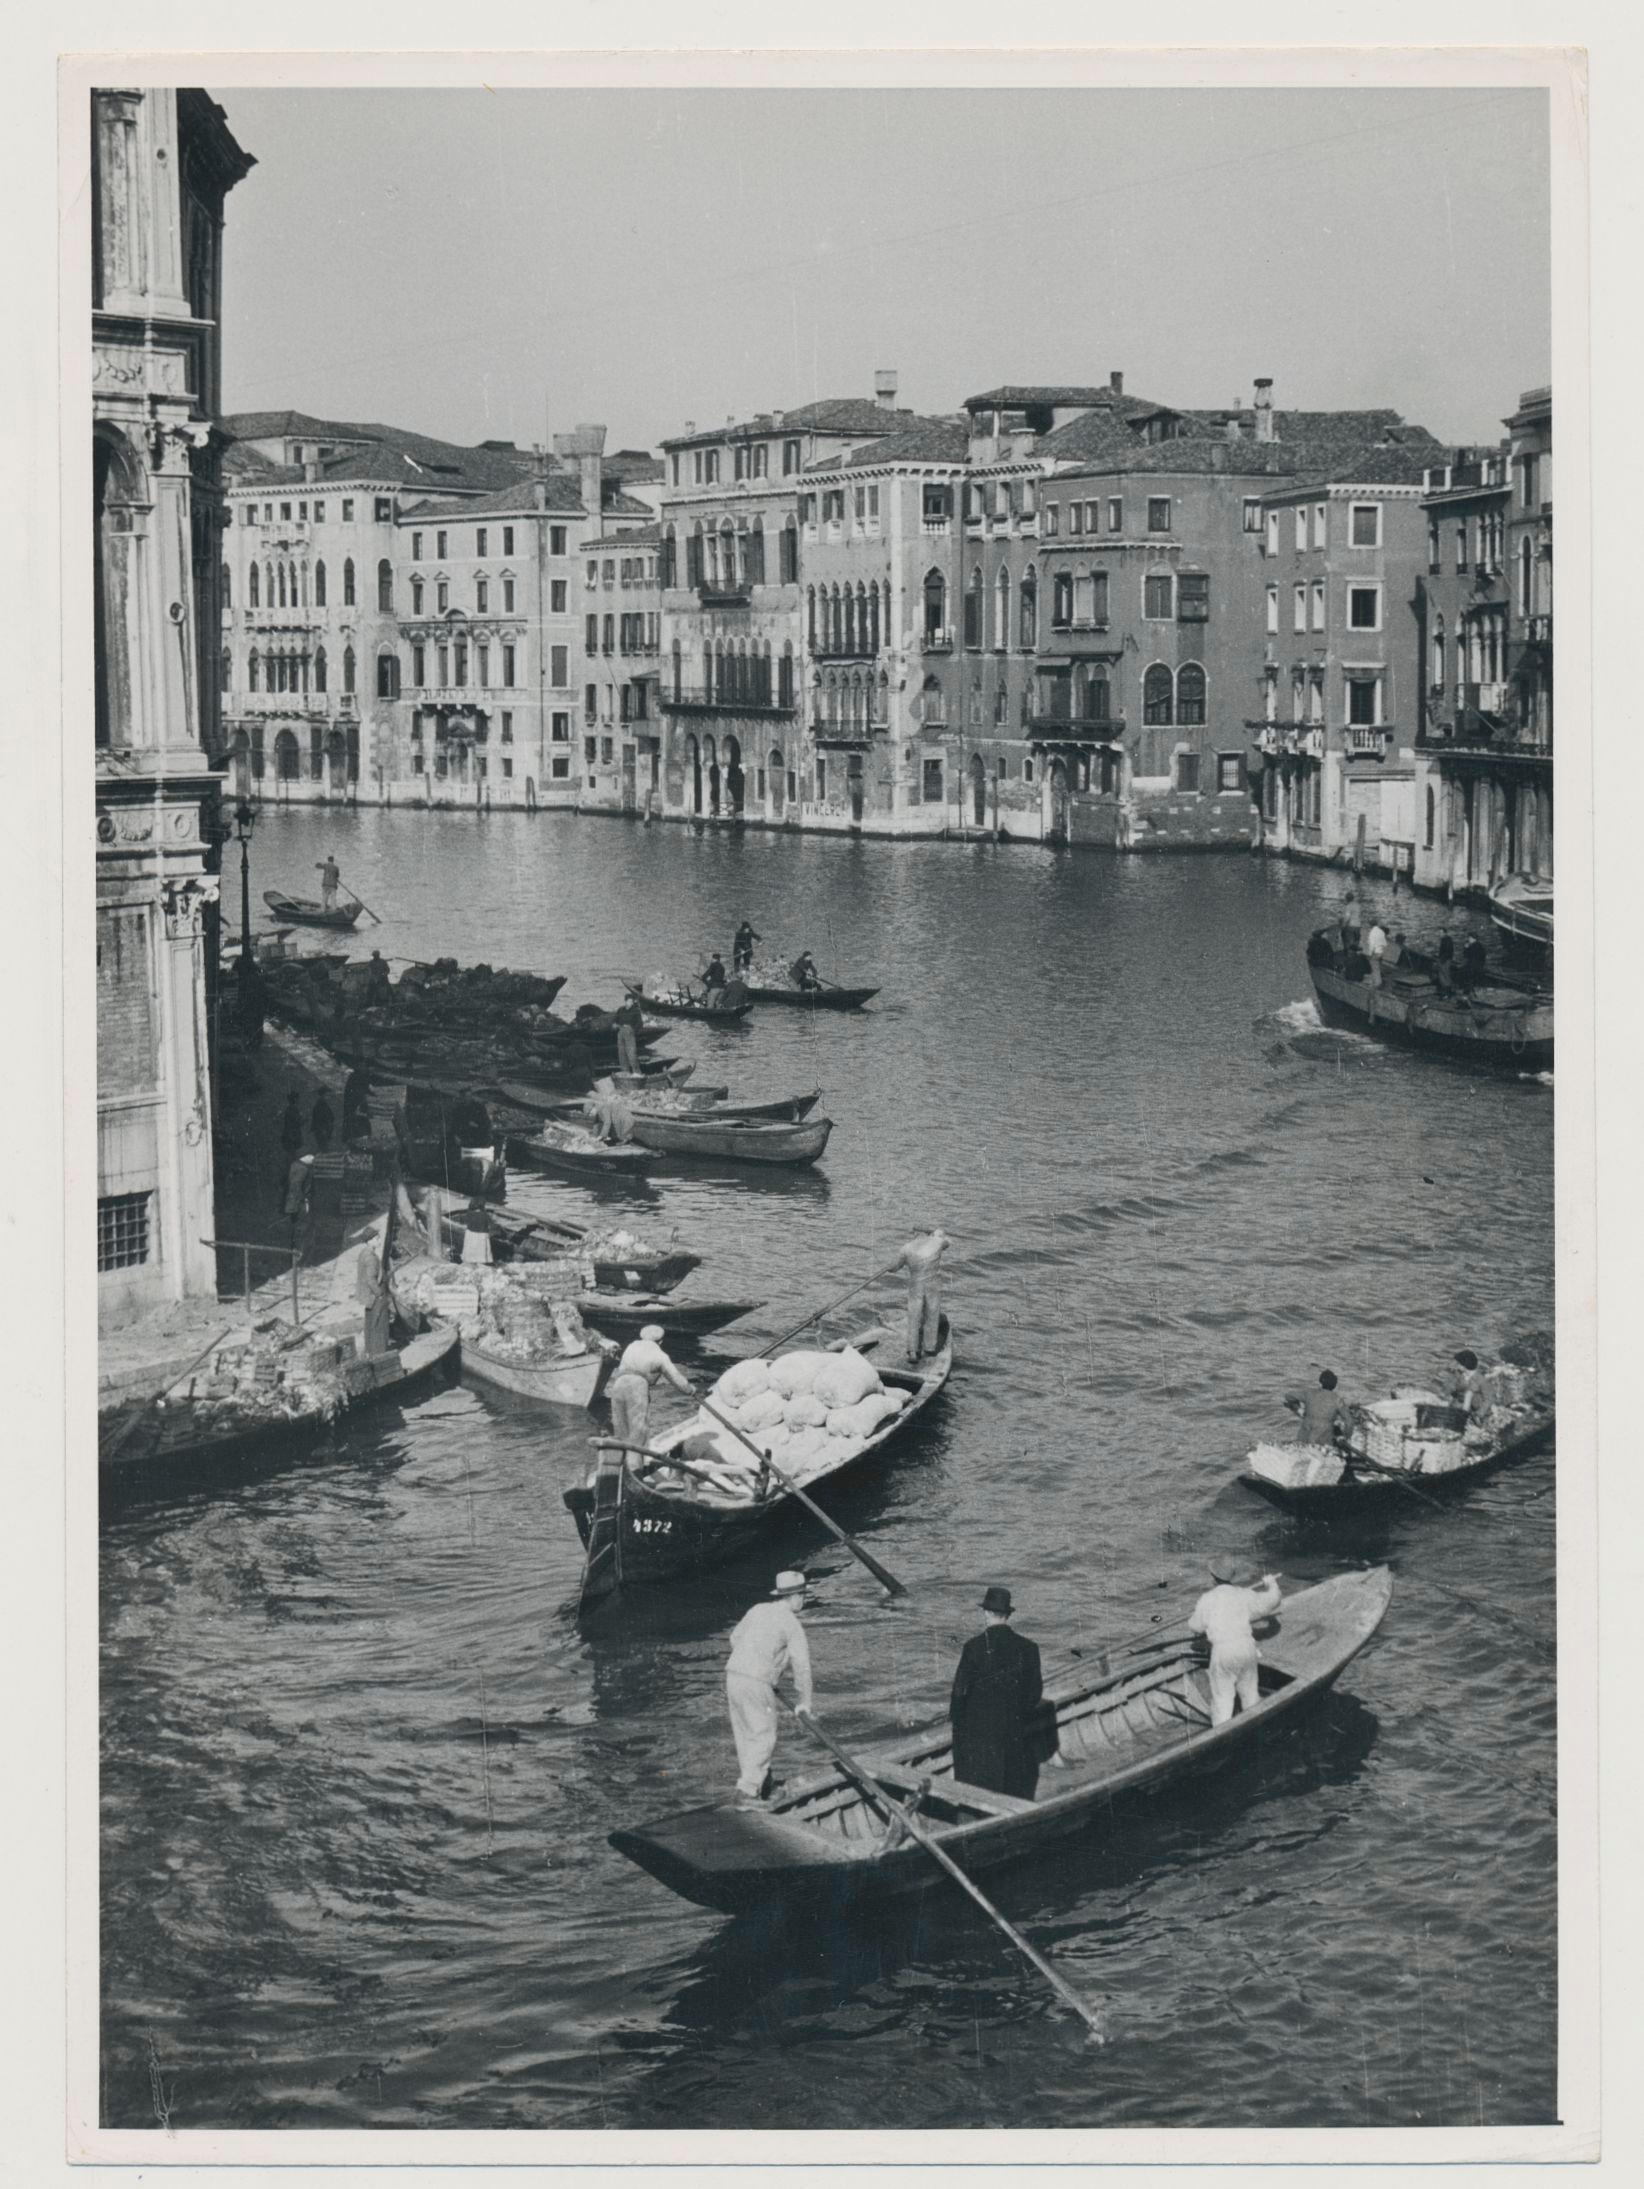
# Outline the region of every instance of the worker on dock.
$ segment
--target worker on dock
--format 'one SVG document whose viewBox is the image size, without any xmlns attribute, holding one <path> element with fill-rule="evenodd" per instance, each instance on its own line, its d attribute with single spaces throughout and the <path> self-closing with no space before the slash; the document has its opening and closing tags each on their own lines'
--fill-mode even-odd
<svg viewBox="0 0 1644 2189">
<path fill-rule="evenodd" d="M 290 1246 L 295 1250 L 300 1245 L 311 1200 L 313 1155 L 298 1153 L 289 1165 L 283 1211 L 290 1222 Z"/>
<path fill-rule="evenodd" d="M 681 1392 L 690 1393 L 694 1386 L 663 1349 L 664 1327 L 653 1322 L 644 1326 L 638 1339 L 631 1342 L 622 1353 L 608 1389 L 614 1437 L 621 1442 L 642 1449 L 647 1443 L 651 1396 L 658 1381 L 665 1379 Z"/>
<path fill-rule="evenodd" d="M 907 1331 L 907 1360 L 914 1365 L 926 1354 L 940 1350 L 941 1317 L 939 1264 L 951 1241 L 939 1228 L 909 1238 L 895 1266 L 908 1270 Z"/>
<path fill-rule="evenodd" d="M 328 1152 L 337 1121 L 326 1090 L 322 1084 L 316 1093 L 310 1113 L 310 1130 L 316 1149 L 321 1152 Z"/>
<path fill-rule="evenodd" d="M 778 1683 L 786 1672 L 792 1676 L 796 1711 L 804 1717 L 812 1710 L 812 1674 L 808 1642 L 799 1616 L 807 1601 L 808 1579 L 802 1571 L 786 1570 L 777 1574 L 769 1599 L 753 1605 L 733 1629 L 726 1678 L 727 1701 L 738 1762 L 737 1792 L 744 1805 L 758 1805 L 764 1798 L 778 1733 Z"/>
<path fill-rule="evenodd" d="M 1038 1766 L 1035 1749 L 1042 1692 L 1040 1649 L 1010 1627 L 1014 1605 L 1008 1588 L 989 1585 L 981 1601 L 986 1625 L 964 1645 L 951 1692 L 949 1715 L 953 1730 L 952 1767 L 956 1781 L 1027 1800 L 1035 1793 Z"/>
<path fill-rule="evenodd" d="M 733 969 L 739 973 L 746 973 L 752 962 L 754 944 L 763 939 L 752 927 L 745 917 L 736 930 L 733 945 Z"/>
<path fill-rule="evenodd" d="M 1190 1633 L 1204 1636 L 1210 1644 L 1209 1678 L 1212 1726 L 1222 1725 L 1232 1717 L 1236 1707 L 1249 1712 L 1259 1700 L 1259 1652 L 1253 1631 L 1254 1622 L 1272 1615 L 1281 1601 L 1277 1577 L 1269 1573 L 1254 1582 L 1244 1559 L 1225 1556 L 1211 1563 L 1212 1588 L 1199 1597 L 1188 1623 Z"/>
</svg>

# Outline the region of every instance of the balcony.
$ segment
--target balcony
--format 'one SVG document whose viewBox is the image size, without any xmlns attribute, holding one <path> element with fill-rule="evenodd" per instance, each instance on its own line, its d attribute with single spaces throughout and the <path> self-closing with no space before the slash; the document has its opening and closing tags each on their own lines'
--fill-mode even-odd
<svg viewBox="0 0 1644 2189">
<path fill-rule="evenodd" d="M 289 692 L 282 693 L 259 692 L 224 695 L 224 712 L 257 716 L 284 716 L 326 719 L 330 711 L 329 695 L 307 691 Z"/>
<path fill-rule="evenodd" d="M 1504 682 L 1470 683 L 1463 687 L 1463 704 L 1467 709 L 1487 715 L 1500 717 L 1506 713 L 1508 702 L 1508 687 Z"/>
<path fill-rule="evenodd" d="M 706 609 L 730 609 L 750 606 L 753 582 L 731 583 L 703 580 L 695 587 L 700 605 Z"/>
<path fill-rule="evenodd" d="M 1027 728 L 1033 740 L 1042 743 L 1094 744 L 1116 742 L 1125 735 L 1125 718 L 1121 716 L 1091 716 L 1054 711 L 1029 716 Z"/>
<path fill-rule="evenodd" d="M 813 743 L 826 747 L 865 750 L 872 736 L 886 734 L 889 725 L 884 722 L 850 723 L 820 719 L 811 720 L 809 728 Z"/>
<path fill-rule="evenodd" d="M 876 659 L 879 651 L 878 642 L 871 638 L 859 638 L 837 643 L 819 642 L 811 647 L 812 658 L 820 662 L 864 662 Z"/>
<path fill-rule="evenodd" d="M 1384 758 L 1394 733 L 1393 725 L 1347 725 L 1344 731 L 1344 746 L 1349 759 L 1380 761 Z"/>
<path fill-rule="evenodd" d="M 952 627 L 926 628 L 922 635 L 921 644 L 922 651 L 927 654 L 947 654 L 953 652 L 955 640 Z"/>
<path fill-rule="evenodd" d="M 657 702 L 660 713 L 686 717 L 701 716 L 744 716 L 775 720 L 791 719 L 796 711 L 794 702 L 764 697 L 726 694 L 715 696 L 701 689 L 682 690 L 676 695 L 670 691 L 662 691 Z"/>
<path fill-rule="evenodd" d="M 307 631 L 324 628 L 327 622 L 326 612 L 308 607 L 245 608 L 238 612 L 242 627 L 251 631 Z"/>
</svg>

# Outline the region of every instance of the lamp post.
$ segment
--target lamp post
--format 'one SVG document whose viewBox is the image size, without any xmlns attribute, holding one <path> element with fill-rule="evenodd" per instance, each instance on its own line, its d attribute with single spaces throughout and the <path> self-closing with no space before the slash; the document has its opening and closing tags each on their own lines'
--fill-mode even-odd
<svg viewBox="0 0 1644 2189">
<path fill-rule="evenodd" d="M 249 886 L 249 845 L 256 822 L 256 810 L 243 793 L 236 805 L 233 818 L 235 838 L 241 848 L 241 941 L 240 960 L 242 968 L 249 967 L 253 961 L 250 921 Z"/>
</svg>

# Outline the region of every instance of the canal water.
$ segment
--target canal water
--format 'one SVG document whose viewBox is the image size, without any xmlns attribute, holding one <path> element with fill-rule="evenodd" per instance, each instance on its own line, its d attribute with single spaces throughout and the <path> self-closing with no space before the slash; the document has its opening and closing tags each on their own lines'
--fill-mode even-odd
<svg viewBox="0 0 1644 2189">
<path fill-rule="evenodd" d="M 568 974 L 566 1001 L 617 1001 L 619 976 L 693 967 L 747 915 L 766 938 L 884 994 L 861 1018 L 760 1011 L 740 1033 L 683 1028 L 673 1048 L 749 1095 L 819 1087 L 838 1130 L 814 1176 L 664 1183 L 631 1199 L 516 1179 L 513 1202 L 680 1238 L 709 1257 L 689 1287 L 767 1300 L 748 1328 L 766 1336 L 891 1258 L 910 1225 L 939 1221 L 955 1239 L 949 1297 L 960 1364 L 927 1432 L 844 1512 L 910 1591 L 894 1606 L 821 1532 L 785 1537 L 766 1561 L 635 1601 L 586 1633 L 572 1619 L 581 1554 L 560 1493 L 588 1461 L 588 1419 L 500 1404 L 460 1386 L 350 1428 L 309 1459 L 106 1515 L 102 1537 L 102 2085 L 108 2124 L 151 2125 L 151 2062 L 164 2074 L 178 2128 L 893 2128 L 1532 2123 L 1555 2114 L 1554 1462 L 1549 1454 L 1477 1488 L 1448 1514 L 1402 1499 L 1368 1532 L 1309 1539 L 1232 1482 L 1248 1444 L 1292 1428 L 1280 1396 L 1328 1363 L 1360 1394 L 1552 1322 L 1552 1092 L 1544 1083 L 1479 1077 L 1317 1028 L 1301 948 L 1350 878 L 1246 857 L 1141 860 L 975 845 L 886 846 L 565 817 L 472 819 L 374 811 L 265 817 L 254 844 L 255 886 L 306 890 L 326 849 L 381 917 L 351 947 Z M 1385 1628 L 1317 1713 L 1258 1758 L 992 1883 L 1003 1908 L 1108 2015 L 1102 2050 L 970 1906 L 941 1895 L 845 1934 L 736 1925 L 673 1897 L 607 1847 L 609 1831 L 728 1791 L 735 1774 L 721 1687 L 727 1632 L 778 1559 L 810 1558 L 818 1710 L 843 1739 L 866 1744 L 940 1711 L 984 1584 L 1006 1582 L 1045 1661 L 1182 1616 L 1227 1546 L 1300 1585 L 1365 1558 L 1397 1575 Z M 1415 940 L 1471 918 L 1369 885 L 1362 894 Z M 792 1738 L 777 1769 L 810 1767 Z"/>
</svg>

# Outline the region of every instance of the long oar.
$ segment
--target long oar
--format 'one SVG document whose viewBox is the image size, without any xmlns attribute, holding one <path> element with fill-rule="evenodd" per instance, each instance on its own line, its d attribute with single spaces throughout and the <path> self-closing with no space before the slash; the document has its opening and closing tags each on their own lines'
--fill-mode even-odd
<svg viewBox="0 0 1644 2189">
<path fill-rule="evenodd" d="M 373 920 L 375 924 L 384 924 L 378 914 L 353 890 L 352 886 L 345 884 L 353 901 L 358 904 Z"/>
<path fill-rule="evenodd" d="M 167 1380 L 127 1421 L 111 1442 L 107 1450 L 102 1456 L 102 1464 L 110 1463 L 137 1427 L 148 1418 L 170 1390 L 200 1366 L 230 1332 L 232 1324 L 220 1329 L 191 1361 Z"/>
<path fill-rule="evenodd" d="M 793 1711 L 801 1724 L 831 1755 L 872 1804 L 890 1813 L 986 1913 L 1015 1947 L 1089 2027 L 1096 2040 L 1105 2043 L 1105 2033 L 1100 2016 L 1012 1924 L 920 1822 L 914 1810 L 895 1800 L 833 1737 L 810 1712 Z"/>
<path fill-rule="evenodd" d="M 891 1596 L 907 1594 L 906 1587 L 841 1527 L 743 1431 L 705 1399 L 700 1402 L 702 1410 L 745 1445 L 782 1486 L 811 1512 L 846 1549 L 877 1579 Z"/>
<path fill-rule="evenodd" d="M 800 1324 L 771 1340 L 757 1353 L 749 1358 L 759 1359 L 798 1336 L 848 1301 L 878 1282 L 894 1274 L 901 1265 L 900 1258 L 895 1262 L 876 1271 L 846 1292 L 817 1309 Z"/>
<path fill-rule="evenodd" d="M 1438 1498 L 1420 1488 L 1408 1478 L 1407 1471 L 1386 1466 L 1354 1452 L 1349 1458 L 1349 1471 L 1359 1468 L 1393 1480 L 1422 1502 L 1441 1512 L 1447 1510 Z"/>
</svg>

